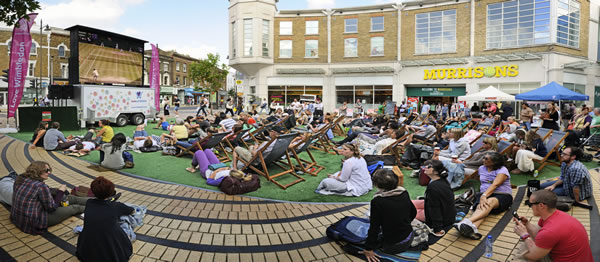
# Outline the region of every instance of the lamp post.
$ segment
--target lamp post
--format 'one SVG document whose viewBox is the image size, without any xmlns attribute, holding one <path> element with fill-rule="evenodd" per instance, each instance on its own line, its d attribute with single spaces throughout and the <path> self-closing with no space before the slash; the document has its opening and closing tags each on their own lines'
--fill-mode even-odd
<svg viewBox="0 0 600 262">
<path fill-rule="evenodd" d="M 43 34 L 42 30 L 45 31 L 49 31 L 51 30 L 48 24 L 44 29 L 43 26 L 43 20 L 40 20 L 40 37 L 39 48 L 40 60 L 39 81 L 39 85 L 43 84 L 42 83 L 43 62 L 43 49 L 42 51 L 43 43 Z M 38 86 L 35 86 L 35 96 L 34 105 L 40 106 L 39 105 Z M 49 51 L 49 46 L 50 44 L 48 40 L 47 41 L 48 49 Z"/>
</svg>

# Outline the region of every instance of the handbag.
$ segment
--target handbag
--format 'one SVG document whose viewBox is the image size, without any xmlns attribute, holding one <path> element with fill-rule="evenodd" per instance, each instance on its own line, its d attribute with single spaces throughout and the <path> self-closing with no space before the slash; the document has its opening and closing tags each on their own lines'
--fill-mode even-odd
<svg viewBox="0 0 600 262">
<path fill-rule="evenodd" d="M 533 192 L 534 192 L 541 189 L 540 182 L 539 180 L 528 180 L 527 185 L 527 197 L 529 198 Z"/>
</svg>

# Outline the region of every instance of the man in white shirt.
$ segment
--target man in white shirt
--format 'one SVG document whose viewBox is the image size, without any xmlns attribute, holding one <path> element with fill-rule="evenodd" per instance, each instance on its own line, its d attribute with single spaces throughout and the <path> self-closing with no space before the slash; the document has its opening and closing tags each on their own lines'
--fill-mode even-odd
<svg viewBox="0 0 600 262">
<path fill-rule="evenodd" d="M 421 115 L 425 117 L 429 113 L 430 109 L 430 106 L 427 101 L 424 101 L 424 103 L 422 107 L 421 114 Z"/>
</svg>

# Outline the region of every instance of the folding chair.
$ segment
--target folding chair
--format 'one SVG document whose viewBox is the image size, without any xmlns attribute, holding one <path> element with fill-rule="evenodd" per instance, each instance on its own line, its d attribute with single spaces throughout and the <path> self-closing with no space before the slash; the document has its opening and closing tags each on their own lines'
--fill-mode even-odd
<svg viewBox="0 0 600 262">
<path fill-rule="evenodd" d="M 549 157 L 555 152 L 558 161 L 560 155 L 559 150 L 563 142 L 569 134 L 566 132 L 553 130 L 551 136 L 547 136 L 547 141 L 545 141 L 546 148 L 549 150 L 542 160 L 533 159 L 534 162 L 541 163 L 540 167 L 536 170 L 539 172 L 548 164 L 555 166 L 560 166 L 560 161 L 557 163 L 549 161 Z"/>
<path fill-rule="evenodd" d="M 511 151 L 513 146 L 514 146 L 514 143 L 509 142 L 502 140 L 498 142 L 498 148 L 497 152 L 498 152 L 503 155 L 506 154 Z M 475 170 L 475 172 L 469 176 L 465 176 L 462 183 L 464 185 L 468 180 L 472 180 L 480 178 L 479 177 L 478 170 Z M 492 137 L 486 134 L 485 133 L 483 136 Z M 471 155 L 469 158 L 472 157 Z"/>
<path fill-rule="evenodd" d="M 180 157 L 187 154 L 194 155 L 194 152 L 201 148 L 199 143 L 203 141 L 207 138 L 205 137 L 205 138 L 200 140 L 196 140 L 195 142 L 190 143 L 190 141 L 177 141 L 175 145 L 178 150 L 179 148 L 179 153 L 174 156 L 179 157 Z"/>
<path fill-rule="evenodd" d="M 213 149 L 217 148 L 216 157 L 222 162 L 227 162 L 231 160 L 231 159 L 225 150 L 222 143 L 225 137 L 231 133 L 232 132 L 223 132 L 221 133 L 217 133 L 207 136 L 207 139 L 203 146 L 202 144 L 204 143 L 199 143 L 200 149 L 199 147 L 200 150 L 209 149 Z"/>
<path fill-rule="evenodd" d="M 554 130 L 545 128 L 539 128 L 535 131 L 542 139 L 542 141 L 545 141 L 551 134 Z"/>
<path fill-rule="evenodd" d="M 310 151 L 309 148 L 315 138 L 316 140 L 316 135 L 311 135 L 313 136 L 309 136 L 294 146 L 290 147 L 289 150 L 291 152 L 297 163 L 296 168 L 297 169 L 305 173 L 307 173 L 313 176 L 317 176 L 318 173 L 325 168 L 317 163 L 314 157 Z M 309 157 L 310 161 L 302 158 L 298 155 L 303 152 L 306 152 Z M 314 168 L 314 170 L 310 170 Z"/>
<path fill-rule="evenodd" d="M 323 151 L 330 154 L 338 154 L 332 149 L 335 147 L 332 143 L 327 134 L 327 131 L 332 127 L 333 123 L 334 122 L 327 124 L 322 126 L 316 134 L 317 139 L 313 141 L 313 145 L 310 146 L 314 149 L 315 149 Z"/>
<path fill-rule="evenodd" d="M 255 144 L 259 144 L 261 141 L 265 141 L 269 140 L 264 136 L 264 131 L 269 129 L 275 125 L 275 123 L 269 123 L 271 124 L 264 125 L 256 128 L 253 132 L 249 132 L 248 134 Z"/>
<path fill-rule="evenodd" d="M 346 134 L 340 124 L 342 122 L 345 117 L 346 116 L 339 116 L 338 118 L 333 121 L 333 126 L 332 130 L 334 134 L 334 135 L 341 136 L 346 136 Z"/>
<path fill-rule="evenodd" d="M 403 147 L 402 149 L 398 149 L 398 144 L 407 139 L 410 135 L 409 133 L 406 134 L 400 138 L 399 138 L 394 142 L 382 150 L 382 154 L 390 153 L 394 156 L 396 160 L 396 164 L 399 165 L 401 161 L 403 151 Z"/>
<path fill-rule="evenodd" d="M 245 165 L 240 169 L 243 171 L 249 169 L 263 176 L 275 184 L 283 189 L 285 189 L 300 182 L 305 181 L 306 180 L 295 173 L 295 167 L 292 165 L 291 158 L 288 152 L 288 148 L 293 138 L 299 134 L 297 133 L 292 133 L 288 134 L 284 134 L 280 135 L 275 139 L 269 141 L 247 162 L 240 158 L 239 160 Z M 289 174 L 296 177 L 296 180 L 284 185 L 276 181 L 275 179 L 287 174 Z M 284 170 L 276 174 L 270 174 L 268 168 L 268 164 L 275 164 Z M 263 153 L 272 143 L 275 143 L 271 152 L 265 155 Z M 285 155 L 287 162 L 287 166 L 283 165 L 277 162 Z"/>
<path fill-rule="evenodd" d="M 249 147 L 247 143 L 244 141 L 243 137 L 247 134 L 250 129 L 242 129 L 235 133 L 234 135 L 233 144 L 229 139 L 225 139 L 224 141 L 227 145 L 229 147 L 233 150 L 235 147 L 236 146 L 243 146 L 247 148 Z"/>
<path fill-rule="evenodd" d="M 482 149 L 484 139 L 488 137 L 493 137 L 487 134 L 483 134 L 477 138 L 471 145 L 471 155 L 467 158 L 465 159 L 467 160 L 473 157 L 475 153 L 476 153 Z"/>
</svg>

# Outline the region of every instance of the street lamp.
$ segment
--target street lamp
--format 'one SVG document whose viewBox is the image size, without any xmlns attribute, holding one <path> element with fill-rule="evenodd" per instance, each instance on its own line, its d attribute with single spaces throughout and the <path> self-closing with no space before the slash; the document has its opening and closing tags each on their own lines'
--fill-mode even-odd
<svg viewBox="0 0 600 262">
<path fill-rule="evenodd" d="M 40 20 L 40 40 L 39 44 L 40 48 L 40 52 L 38 52 L 40 55 L 40 66 L 39 81 L 39 85 L 43 84 L 42 83 L 43 60 L 43 49 L 42 51 L 43 43 L 43 35 L 42 28 L 44 32 L 45 31 L 49 31 L 51 30 L 48 24 L 44 29 L 43 26 L 43 20 Z M 35 100 L 34 105 L 39 105 L 38 86 L 36 86 L 35 89 Z M 48 40 L 47 41 L 48 49 L 49 51 L 49 46 L 50 44 Z"/>
</svg>

